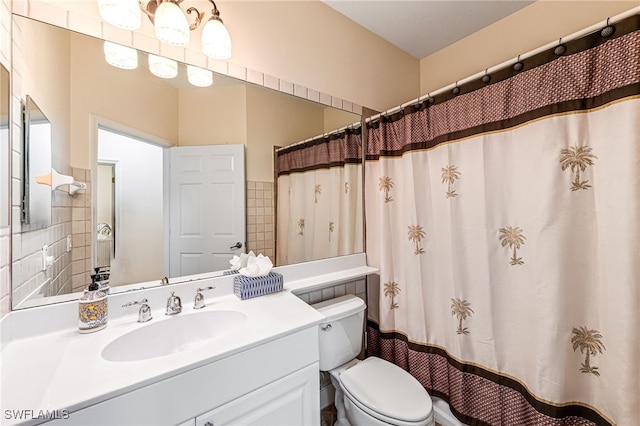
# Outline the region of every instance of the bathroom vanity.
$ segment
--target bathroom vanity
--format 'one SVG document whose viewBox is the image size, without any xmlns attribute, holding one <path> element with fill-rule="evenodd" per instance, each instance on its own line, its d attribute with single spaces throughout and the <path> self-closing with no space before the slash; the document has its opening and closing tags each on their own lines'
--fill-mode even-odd
<svg viewBox="0 0 640 426">
<path fill-rule="evenodd" d="M 280 425 L 316 425 L 320 423 L 318 325 L 325 318 L 293 293 L 308 288 L 318 288 L 363 277 L 376 270 L 364 266 L 342 269 L 330 268 L 320 260 L 317 265 L 310 261 L 302 271 L 295 266 L 276 268 L 284 277 L 285 291 L 242 301 L 233 294 L 233 278 L 229 275 L 110 296 L 109 306 L 110 322 L 104 330 L 89 334 L 79 334 L 75 325 L 78 303 L 70 302 L 15 312 L 2 321 L 2 424 L 37 424 L 49 421 L 53 424 L 78 425 L 163 425 L 275 424 Z M 152 321 L 138 323 L 138 309 L 122 307 L 127 303 L 145 297 L 152 309 Z M 183 299 L 182 313 L 165 316 L 166 302 L 172 291 Z M 204 309 L 193 309 L 193 300 L 198 288 L 211 285 L 216 289 L 207 293 Z"/>
</svg>

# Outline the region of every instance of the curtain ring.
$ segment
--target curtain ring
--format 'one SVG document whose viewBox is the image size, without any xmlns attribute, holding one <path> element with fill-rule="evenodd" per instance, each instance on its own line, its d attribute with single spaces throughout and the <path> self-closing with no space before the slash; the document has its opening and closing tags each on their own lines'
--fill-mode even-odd
<svg viewBox="0 0 640 426">
<path fill-rule="evenodd" d="M 560 37 L 558 46 L 553 51 L 555 55 L 559 56 L 563 55 L 566 51 L 566 46 L 562 44 L 562 37 L 561 39 Z"/>
<path fill-rule="evenodd" d="M 609 24 L 611 18 L 607 18 L 606 25 L 600 32 L 601 37 L 606 38 L 610 37 L 611 36 L 615 33 L 615 28 L 614 26 Z"/>
<path fill-rule="evenodd" d="M 430 93 L 428 93 L 428 97 L 427 100 L 429 104 L 433 104 L 435 102 L 435 98 L 430 95 Z"/>
<path fill-rule="evenodd" d="M 513 65 L 513 69 L 517 72 L 521 71 L 524 67 L 523 61 L 522 63 L 520 60 L 520 55 L 518 55 L 517 60 L 517 62 Z"/>
<path fill-rule="evenodd" d="M 491 81 L 491 77 L 492 76 L 488 75 L 488 69 L 485 70 L 485 74 L 482 78 L 482 82 L 486 84 L 487 84 Z"/>
</svg>

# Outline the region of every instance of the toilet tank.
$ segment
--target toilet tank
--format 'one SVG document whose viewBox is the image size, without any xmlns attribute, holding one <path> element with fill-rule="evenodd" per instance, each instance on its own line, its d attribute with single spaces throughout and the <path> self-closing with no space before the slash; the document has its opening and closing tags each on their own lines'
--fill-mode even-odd
<svg viewBox="0 0 640 426">
<path fill-rule="evenodd" d="M 362 349 L 365 304 L 363 300 L 353 295 L 347 295 L 310 305 L 327 318 L 319 327 L 320 371 L 329 371 L 357 357 Z"/>
</svg>

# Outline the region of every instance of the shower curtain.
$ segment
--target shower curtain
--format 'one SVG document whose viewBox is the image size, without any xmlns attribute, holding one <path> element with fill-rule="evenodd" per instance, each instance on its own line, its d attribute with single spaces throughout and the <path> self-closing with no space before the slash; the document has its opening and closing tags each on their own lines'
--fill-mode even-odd
<svg viewBox="0 0 640 426">
<path fill-rule="evenodd" d="M 470 83 L 457 94 L 447 93 L 369 125 L 365 174 L 366 248 L 369 264 L 379 268 L 379 306 L 371 311 L 368 324 L 368 353 L 394 362 L 414 375 L 432 395 L 446 399 L 457 418 L 467 424 L 524 425 L 640 424 L 640 108 L 640 34 L 637 15 L 616 25 L 614 36 L 603 37 L 599 32 L 572 42 L 523 61 L 523 69 L 509 68 L 490 76 L 491 81 Z"/>
<path fill-rule="evenodd" d="M 279 150 L 276 154 L 277 184 L 277 219 L 276 262 L 281 265 L 319 259 L 363 251 L 362 176 L 362 143 L 361 128 L 350 128 L 300 144 Z"/>
</svg>

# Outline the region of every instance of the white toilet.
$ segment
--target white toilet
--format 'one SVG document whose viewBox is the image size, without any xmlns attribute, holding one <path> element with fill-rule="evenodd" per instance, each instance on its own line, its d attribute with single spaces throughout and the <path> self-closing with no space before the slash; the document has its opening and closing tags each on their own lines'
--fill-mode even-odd
<svg viewBox="0 0 640 426">
<path fill-rule="evenodd" d="M 371 426 L 375 425 L 420 426 L 430 426 L 435 424 L 431 398 L 422 385 L 412 376 L 401 368 L 389 362 L 376 357 L 371 357 L 361 361 L 357 359 L 362 347 L 365 303 L 358 296 L 347 295 L 311 305 L 326 317 L 319 330 L 320 370 L 330 372 L 331 380 L 336 390 L 335 401 L 338 418 L 336 426 Z"/>
</svg>

